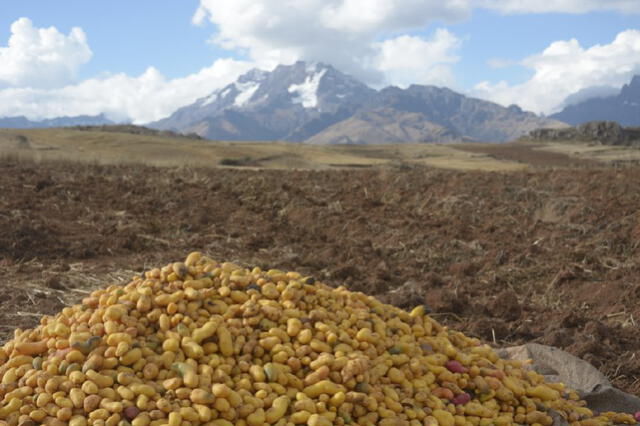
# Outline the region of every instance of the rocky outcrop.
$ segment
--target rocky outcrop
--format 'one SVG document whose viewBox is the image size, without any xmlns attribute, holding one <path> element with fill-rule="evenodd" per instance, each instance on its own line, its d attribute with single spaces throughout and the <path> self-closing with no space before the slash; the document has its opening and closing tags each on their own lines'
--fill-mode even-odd
<svg viewBox="0 0 640 426">
<path fill-rule="evenodd" d="M 574 127 L 566 128 L 543 128 L 534 130 L 530 132 L 526 139 L 537 141 L 568 141 L 598 143 L 604 145 L 640 146 L 640 128 L 627 128 L 620 126 L 617 122 L 609 121 L 592 121 Z"/>
</svg>

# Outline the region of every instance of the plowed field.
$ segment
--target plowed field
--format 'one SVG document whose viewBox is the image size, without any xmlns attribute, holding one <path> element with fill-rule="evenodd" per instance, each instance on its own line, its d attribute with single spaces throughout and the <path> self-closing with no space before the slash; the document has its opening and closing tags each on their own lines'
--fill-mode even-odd
<svg viewBox="0 0 640 426">
<path fill-rule="evenodd" d="M 640 342 L 637 323 L 640 319 L 640 168 L 585 167 L 508 173 L 447 171 L 421 167 L 312 171 L 164 168 L 0 161 L 0 342 L 10 338 L 12 328 L 34 326 L 41 314 L 58 312 L 65 304 L 79 301 L 92 288 L 122 282 L 148 268 L 181 258 L 194 249 L 205 252 L 214 258 L 243 264 L 297 270 L 333 285 L 344 284 L 404 307 L 426 303 L 437 320 L 501 346 L 534 341 L 561 347 L 593 363 L 624 390 L 640 395 Z"/>
</svg>

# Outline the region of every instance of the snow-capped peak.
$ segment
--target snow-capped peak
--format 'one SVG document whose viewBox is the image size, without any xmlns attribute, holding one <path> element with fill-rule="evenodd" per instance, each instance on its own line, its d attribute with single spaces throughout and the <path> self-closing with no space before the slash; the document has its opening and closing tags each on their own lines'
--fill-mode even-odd
<svg viewBox="0 0 640 426">
<path fill-rule="evenodd" d="M 288 93 L 294 93 L 297 95 L 292 100 L 292 102 L 300 104 L 305 108 L 315 108 L 318 102 L 317 93 L 320 81 L 326 72 L 328 68 L 320 68 L 319 71 L 316 63 L 312 67 L 308 66 L 307 71 L 310 75 L 306 76 L 305 81 L 299 84 L 292 84 L 288 89 Z"/>
</svg>

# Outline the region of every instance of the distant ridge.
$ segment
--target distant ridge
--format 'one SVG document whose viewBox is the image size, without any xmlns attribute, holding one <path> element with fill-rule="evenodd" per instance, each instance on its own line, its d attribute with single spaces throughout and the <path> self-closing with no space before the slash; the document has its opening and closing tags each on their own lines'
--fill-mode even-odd
<svg viewBox="0 0 640 426">
<path fill-rule="evenodd" d="M 640 75 L 636 75 L 632 79 L 629 84 L 625 85 L 617 95 L 604 97 L 596 97 L 588 99 L 576 104 L 565 107 L 561 112 L 551 115 L 550 117 L 570 124 L 575 126 L 584 123 L 592 121 L 615 121 L 624 126 L 640 126 Z"/>
<path fill-rule="evenodd" d="M 90 126 L 116 124 L 103 114 L 93 116 L 85 115 L 69 117 L 61 117 L 36 121 L 30 120 L 23 116 L 7 117 L 0 117 L 0 128 L 19 128 L 23 129 L 28 128 L 70 127 L 75 126 Z"/>
</svg>

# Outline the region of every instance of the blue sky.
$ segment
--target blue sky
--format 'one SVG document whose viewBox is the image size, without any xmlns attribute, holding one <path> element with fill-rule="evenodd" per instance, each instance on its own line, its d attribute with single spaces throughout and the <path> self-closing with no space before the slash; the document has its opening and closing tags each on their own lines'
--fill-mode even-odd
<svg viewBox="0 0 640 426">
<path fill-rule="evenodd" d="M 554 112 L 568 95 L 593 86 L 619 87 L 640 71 L 640 1 L 634 0 L 460 0 L 445 2 L 434 0 L 150 0 L 96 2 L 83 0 L 47 1 L 41 0 L 4 1 L 0 8 L 0 112 L 0 116 L 21 114 L 34 118 L 104 112 L 115 118 L 143 122 L 158 119 L 226 84 L 251 67 L 268 68 L 300 59 L 328 62 L 377 88 L 385 85 L 434 84 L 505 104 L 517 103 L 538 113 Z"/>
<path fill-rule="evenodd" d="M 601 11 L 583 14 L 566 14 L 556 13 L 515 15 L 505 16 L 495 11 L 479 10 L 474 12 L 472 18 L 448 27 L 465 40 L 460 54 L 461 60 L 456 66 L 456 77 L 463 88 L 470 89 L 479 81 L 485 80 L 494 81 L 504 80 L 513 84 L 521 82 L 531 77 L 533 71 L 516 63 L 532 54 L 540 52 L 555 41 L 575 38 L 584 46 L 592 46 L 596 44 L 609 44 L 620 31 L 633 28 L 640 29 L 639 16 Z M 501 59 L 513 61 L 514 65 L 500 69 L 493 68 L 486 63 L 491 59 Z"/>
<path fill-rule="evenodd" d="M 191 25 L 191 18 L 198 6 L 198 0 L 162 0 L 108 1 L 65 0 L 61 2 L 24 0 L 18 1 L 6 0 L 0 9 L 0 45 L 5 45 L 10 35 L 10 25 L 20 17 L 29 17 L 35 26 L 40 28 L 54 26 L 65 35 L 74 27 L 81 27 L 86 33 L 93 55 L 90 61 L 79 69 L 79 78 L 89 78 L 104 72 L 123 72 L 134 75 L 144 72 L 147 67 L 154 66 L 171 78 L 183 76 L 210 64 L 217 56 L 225 56 L 229 53 L 207 42 L 212 32 L 211 27 Z"/>
</svg>

